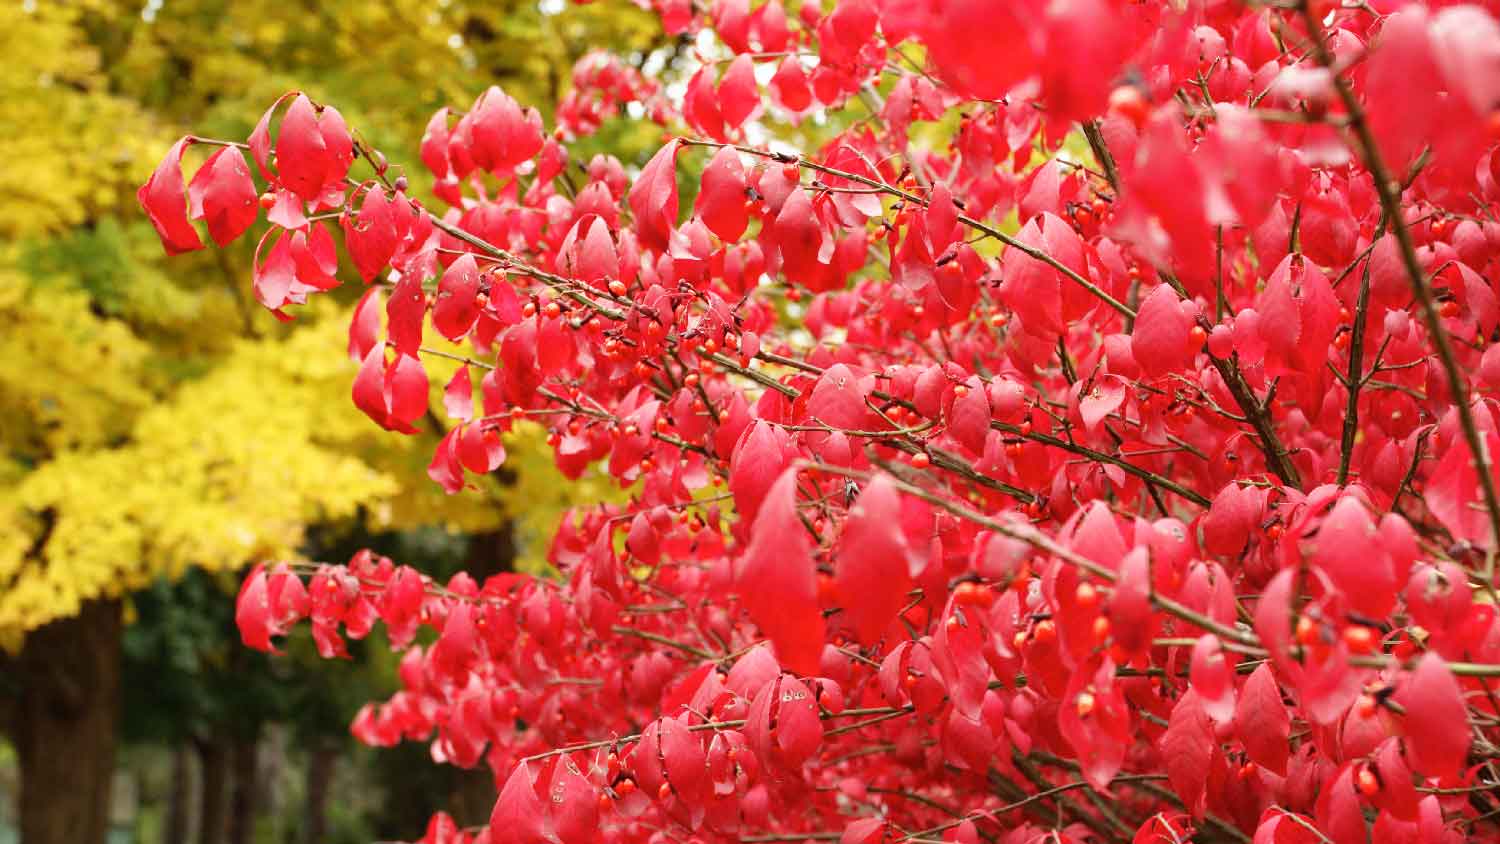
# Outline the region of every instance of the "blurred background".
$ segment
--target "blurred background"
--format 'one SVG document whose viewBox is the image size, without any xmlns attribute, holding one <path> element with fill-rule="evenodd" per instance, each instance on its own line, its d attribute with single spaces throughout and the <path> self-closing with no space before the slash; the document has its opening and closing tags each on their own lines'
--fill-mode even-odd
<svg viewBox="0 0 1500 844">
<path fill-rule="evenodd" d="M 211 249 L 167 261 L 133 196 L 173 140 L 186 133 L 242 140 L 275 97 L 294 88 L 332 105 L 393 163 L 417 164 L 416 145 L 434 109 L 466 106 L 491 83 L 550 117 L 579 56 L 605 45 L 636 66 L 674 67 L 691 45 L 662 35 L 656 16 L 624 3 L 569 5 L 501 0 L 389 0 L 379 3 L 266 0 L 9 0 L 0 9 L 0 261 L 0 843 L 361 842 L 420 837 L 430 811 L 445 807 L 463 824 L 483 822 L 495 797 L 489 774 L 432 766 L 424 743 L 373 752 L 355 745 L 347 725 L 361 702 L 387 697 L 396 685 L 394 660 L 377 632 L 342 663 L 319 660 L 304 632 L 287 642 L 288 656 L 270 659 L 241 646 L 231 618 L 239 577 L 252 561 L 296 558 L 341 562 L 365 545 L 442 579 L 462 566 L 477 575 L 540 566 L 547 536 L 568 504 L 609 495 L 607 484 L 560 482 L 537 430 L 517 432 L 505 467 L 463 495 L 447 497 L 424 473 L 442 424 L 440 403 L 421 436 L 405 438 L 380 431 L 347 398 L 355 367 L 344 354 L 347 313 L 363 287 L 351 282 L 284 327 L 249 296 L 251 254 L 260 229 L 222 251 Z M 633 166 L 660 144 L 660 126 L 621 115 L 570 148 L 575 163 L 605 149 Z M 423 197 L 431 180 L 413 166 L 412 188 Z"/>
</svg>

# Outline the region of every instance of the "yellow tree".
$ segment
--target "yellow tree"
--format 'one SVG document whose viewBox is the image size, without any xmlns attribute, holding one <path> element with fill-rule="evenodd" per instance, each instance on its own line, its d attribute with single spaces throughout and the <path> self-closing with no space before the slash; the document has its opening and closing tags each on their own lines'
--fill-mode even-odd
<svg viewBox="0 0 1500 844">
<path fill-rule="evenodd" d="M 547 530 L 564 502 L 547 503 L 544 467 L 522 444 L 514 451 L 528 469 L 518 494 L 491 482 L 490 496 L 435 500 L 424 472 L 432 438 L 397 440 L 376 433 L 343 397 L 354 370 L 328 351 L 344 343 L 337 306 L 285 328 L 247 303 L 249 245 L 166 265 L 134 206 L 134 190 L 151 170 L 153 153 L 184 125 L 247 135 L 255 104 L 293 87 L 342 104 L 351 120 L 401 139 L 416 138 L 434 107 L 469 100 L 495 81 L 539 106 L 556 100 L 588 43 L 609 43 L 646 56 L 662 38 L 653 17 L 626 6 L 583 6 L 555 16 L 518 0 L 481 4 L 404 0 L 383 4 L 178 1 L 162 5 L 86 0 L 73 4 L 27 3 L 0 7 L 0 123 L 24 129 L 0 138 L 0 405 L 0 671 L 16 681 L 0 692 L 0 713 L 23 766 L 22 833 L 26 844 L 103 841 L 114 745 L 120 638 L 131 590 L 194 567 L 223 571 L 296 553 L 309 526 L 358 519 L 377 529 L 431 523 L 469 531 L 494 530 L 506 519 L 504 500 L 526 498 L 533 528 Z M 415 152 L 387 146 L 393 159 L 416 160 Z"/>
</svg>

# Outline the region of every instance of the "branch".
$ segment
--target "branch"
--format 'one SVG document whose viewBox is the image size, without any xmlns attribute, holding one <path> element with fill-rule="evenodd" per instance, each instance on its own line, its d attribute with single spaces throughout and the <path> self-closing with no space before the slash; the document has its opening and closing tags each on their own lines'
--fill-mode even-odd
<svg viewBox="0 0 1500 844">
<path fill-rule="evenodd" d="M 1298 8 L 1311 36 L 1311 45 L 1318 63 L 1330 71 L 1335 89 L 1349 116 L 1349 124 L 1358 143 L 1358 151 L 1370 173 L 1385 217 L 1389 223 L 1426 327 L 1436 347 L 1450 395 L 1455 404 L 1461 426 L 1480 481 L 1491 529 L 1490 544 L 1492 548 L 1500 541 L 1500 496 L 1491 473 L 1491 462 L 1477 426 L 1450 339 L 1442 325 L 1437 306 L 1420 264 L 1410 233 L 1402 217 L 1399 189 L 1383 159 L 1360 102 L 1347 81 L 1335 68 L 1335 59 L 1327 45 L 1321 23 L 1306 2 L 1301 2 Z M 1495 554 L 1487 556 L 1484 575 L 1488 581 L 1493 579 Z"/>
</svg>

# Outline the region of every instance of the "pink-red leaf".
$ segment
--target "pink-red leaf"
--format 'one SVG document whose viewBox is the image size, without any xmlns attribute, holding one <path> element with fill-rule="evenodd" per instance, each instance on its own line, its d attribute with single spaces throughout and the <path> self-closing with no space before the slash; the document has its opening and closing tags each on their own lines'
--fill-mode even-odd
<svg viewBox="0 0 1500 844">
<path fill-rule="evenodd" d="M 185 137 L 175 143 L 149 179 L 137 192 L 138 201 L 157 231 L 168 256 L 201 249 L 203 245 L 196 229 L 190 224 L 181 167 L 181 159 L 184 149 L 193 141 Z"/>
</svg>

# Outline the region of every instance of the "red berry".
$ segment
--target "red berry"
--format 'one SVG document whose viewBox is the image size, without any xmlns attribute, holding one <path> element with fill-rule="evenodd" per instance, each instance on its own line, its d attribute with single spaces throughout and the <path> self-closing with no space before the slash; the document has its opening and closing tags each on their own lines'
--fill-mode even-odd
<svg viewBox="0 0 1500 844">
<path fill-rule="evenodd" d="M 915 468 L 920 470 L 930 467 L 930 458 L 928 454 L 924 452 L 918 452 L 911 457 L 911 465 Z"/>
<path fill-rule="evenodd" d="M 269 209 L 275 205 L 276 199 L 274 193 L 270 191 L 266 191 L 259 196 L 259 203 L 262 208 Z"/>
</svg>

